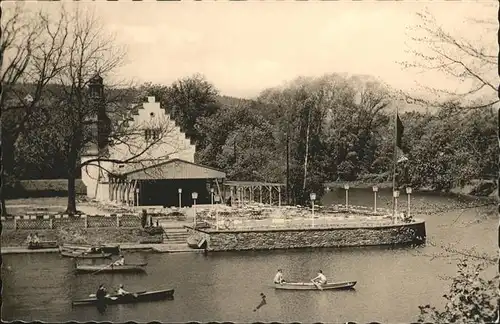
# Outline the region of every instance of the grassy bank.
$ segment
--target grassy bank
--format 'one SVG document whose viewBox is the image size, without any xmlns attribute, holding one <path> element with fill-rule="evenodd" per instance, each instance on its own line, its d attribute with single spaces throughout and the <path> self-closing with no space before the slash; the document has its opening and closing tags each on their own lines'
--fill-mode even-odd
<svg viewBox="0 0 500 324">
<path fill-rule="evenodd" d="M 20 180 L 11 188 L 7 191 L 7 198 L 16 198 L 39 197 L 54 197 L 67 196 L 68 191 L 67 188 L 67 179 L 40 179 L 38 180 Z M 81 179 L 76 179 L 75 187 L 77 194 L 86 195 L 86 188 Z"/>
<path fill-rule="evenodd" d="M 150 236 L 139 228 L 105 228 L 77 229 L 68 227 L 55 230 L 2 230 L 1 237 L 1 246 L 5 247 L 26 246 L 26 239 L 29 233 L 37 233 L 41 240 L 56 241 L 60 244 L 66 243 L 69 244 L 94 244 L 117 243 L 139 243 L 144 238 Z"/>
</svg>

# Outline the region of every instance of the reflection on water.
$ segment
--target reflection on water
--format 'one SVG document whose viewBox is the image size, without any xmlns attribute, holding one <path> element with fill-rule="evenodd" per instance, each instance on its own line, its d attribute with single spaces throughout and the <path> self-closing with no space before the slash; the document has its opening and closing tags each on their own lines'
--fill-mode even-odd
<svg viewBox="0 0 500 324">
<path fill-rule="evenodd" d="M 418 306 L 424 304 L 442 304 L 441 296 L 450 284 L 439 277 L 455 275 L 455 260 L 448 258 L 431 258 L 440 249 L 429 244 L 415 249 L 382 247 L 338 249 L 310 249 L 260 252 L 233 252 L 210 254 L 169 254 L 129 253 L 130 262 L 148 262 L 147 274 L 75 274 L 73 260 L 54 254 L 5 255 L 3 259 L 2 276 L 4 286 L 2 316 L 4 320 L 83 321 L 160 321 L 165 322 L 216 321 L 250 322 L 259 321 L 340 322 L 353 321 L 406 322 L 415 320 L 418 313 Z M 472 209 L 422 216 L 427 222 L 428 239 L 439 244 L 450 244 L 457 248 L 474 247 L 479 251 L 495 253 L 496 249 L 494 243 L 498 221 L 493 217 L 476 223 L 477 211 Z M 175 288 L 175 300 L 123 305 L 109 305 L 105 311 L 94 306 L 71 306 L 71 300 L 88 297 L 103 282 L 109 290 L 115 289 L 122 283 L 128 291 L 139 291 Z M 283 268 L 285 279 L 292 281 L 307 281 L 314 277 L 318 269 L 322 269 L 329 281 L 357 280 L 356 290 L 342 291 L 288 291 L 274 290 L 272 280 L 277 268 Z M 415 204 L 449 204 L 448 198 L 416 196 Z M 372 195 L 368 192 L 363 195 L 350 192 L 353 204 L 368 205 L 372 204 Z M 341 203 L 343 190 L 325 198 Z M 260 293 L 266 294 L 266 304 L 254 312 L 261 299 Z M 100 260 L 84 260 L 98 264 Z"/>
</svg>

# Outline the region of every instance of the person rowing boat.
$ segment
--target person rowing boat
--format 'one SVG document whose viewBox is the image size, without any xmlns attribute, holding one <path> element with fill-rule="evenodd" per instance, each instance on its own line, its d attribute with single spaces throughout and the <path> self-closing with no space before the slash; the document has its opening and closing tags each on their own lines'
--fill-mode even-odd
<svg viewBox="0 0 500 324">
<path fill-rule="evenodd" d="M 123 266 L 125 263 L 124 256 L 122 255 L 119 257 L 121 258 L 112 263 L 112 266 Z"/>
<path fill-rule="evenodd" d="M 275 276 L 273 282 L 276 284 L 281 284 L 285 282 L 285 280 L 283 278 L 283 274 L 281 269 L 278 269 L 278 271 Z"/>
<path fill-rule="evenodd" d="M 106 296 L 107 296 L 107 292 L 106 289 L 103 284 L 101 284 L 98 289 L 96 293 L 96 298 L 98 301 L 99 302 L 103 302 Z"/>
<path fill-rule="evenodd" d="M 325 276 L 322 271 L 323 270 L 319 270 L 317 276 L 311 280 L 314 283 L 321 285 L 323 285 L 327 283 L 327 280 Z"/>
<path fill-rule="evenodd" d="M 117 295 L 127 295 L 131 294 L 131 293 L 125 290 L 124 289 L 123 283 L 122 285 L 121 283 L 117 291 Z"/>
</svg>

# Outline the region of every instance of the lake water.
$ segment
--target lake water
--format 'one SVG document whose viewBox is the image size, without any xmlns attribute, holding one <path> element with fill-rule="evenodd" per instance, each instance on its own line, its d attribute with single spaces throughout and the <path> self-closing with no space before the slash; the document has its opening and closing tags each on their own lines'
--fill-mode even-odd
<svg viewBox="0 0 500 324">
<path fill-rule="evenodd" d="M 74 261 L 55 254 L 4 255 L 2 268 L 3 290 L 2 320 L 13 320 L 63 322 L 72 320 L 81 321 L 151 321 L 174 322 L 199 321 L 267 322 L 276 321 L 320 322 L 373 321 L 396 323 L 416 321 L 419 311 L 418 306 L 427 304 L 442 305 L 442 295 L 450 286 L 446 277 L 455 275 L 457 256 L 447 254 L 438 246 L 451 246 L 456 249 L 472 248 L 495 256 L 498 221 L 496 214 L 485 215 L 480 208 L 461 209 L 461 205 L 456 199 L 416 194 L 413 202 L 416 211 L 430 210 L 441 211 L 417 216 L 426 220 L 428 245 L 418 248 L 366 248 L 299 250 L 202 254 L 168 254 L 134 253 L 127 254 L 131 262 L 148 262 L 147 273 L 142 275 L 124 274 L 74 274 Z M 175 299 L 170 301 L 109 306 L 103 314 L 94 307 L 71 307 L 71 300 L 85 297 L 94 292 L 100 283 L 115 288 L 122 282 L 128 291 L 136 291 L 175 288 Z M 322 269 L 330 281 L 357 280 L 356 291 L 275 291 L 271 281 L 277 268 L 284 268 L 286 280 L 308 280 L 314 276 L 318 269 Z M 373 206 L 373 194 L 366 190 L 350 190 L 351 204 Z M 344 190 L 334 190 L 324 198 L 323 203 L 344 203 Z M 382 191 L 379 203 L 380 207 L 389 207 L 390 195 Z M 261 291 L 267 296 L 267 304 L 255 312 L 253 310 L 260 302 Z M 401 206 L 406 207 L 406 199 Z"/>
</svg>

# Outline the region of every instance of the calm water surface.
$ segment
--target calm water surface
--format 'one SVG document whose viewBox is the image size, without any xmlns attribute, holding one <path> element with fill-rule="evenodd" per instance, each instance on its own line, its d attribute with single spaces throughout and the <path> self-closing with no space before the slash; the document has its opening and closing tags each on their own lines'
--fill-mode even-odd
<svg viewBox="0 0 500 324">
<path fill-rule="evenodd" d="M 443 251 L 432 243 L 420 248 L 364 248 L 217 253 L 207 255 L 186 253 L 178 254 L 129 253 L 130 262 L 148 262 L 147 274 L 138 275 L 128 274 L 74 274 L 74 261 L 55 254 L 4 255 L 2 268 L 3 290 L 2 320 L 81 321 L 136 321 L 147 322 L 156 320 L 166 322 L 203 321 L 226 321 L 243 322 L 264 321 L 337 322 L 354 321 L 407 322 L 416 320 L 419 305 L 428 304 L 442 305 L 441 295 L 447 290 L 450 282 L 442 277 L 455 275 L 456 256 L 434 257 Z M 419 216 L 427 221 L 428 241 L 441 245 L 451 245 L 456 248 L 474 248 L 481 252 L 495 253 L 496 230 L 498 223 L 496 216 L 483 217 L 474 209 L 459 210 L 457 201 L 448 198 L 417 195 L 414 201 L 416 210 L 423 207 L 449 209 L 445 212 Z M 84 297 L 94 292 L 101 282 L 109 288 L 123 283 L 128 291 L 138 291 L 168 288 L 175 288 L 175 299 L 171 301 L 109 306 L 102 315 L 93 307 L 71 307 L 71 300 Z M 357 280 L 356 291 L 275 291 L 272 286 L 272 279 L 278 267 L 285 269 L 285 277 L 292 280 L 310 280 L 321 267 L 330 280 Z M 350 190 L 350 197 L 353 204 L 371 206 L 373 198 L 372 193 L 362 190 Z M 325 197 L 324 204 L 343 201 L 343 191 L 337 190 Z M 254 313 L 253 308 L 259 304 L 261 291 L 267 296 L 267 304 Z M 383 192 L 379 206 L 387 205 L 390 198 Z"/>
</svg>

